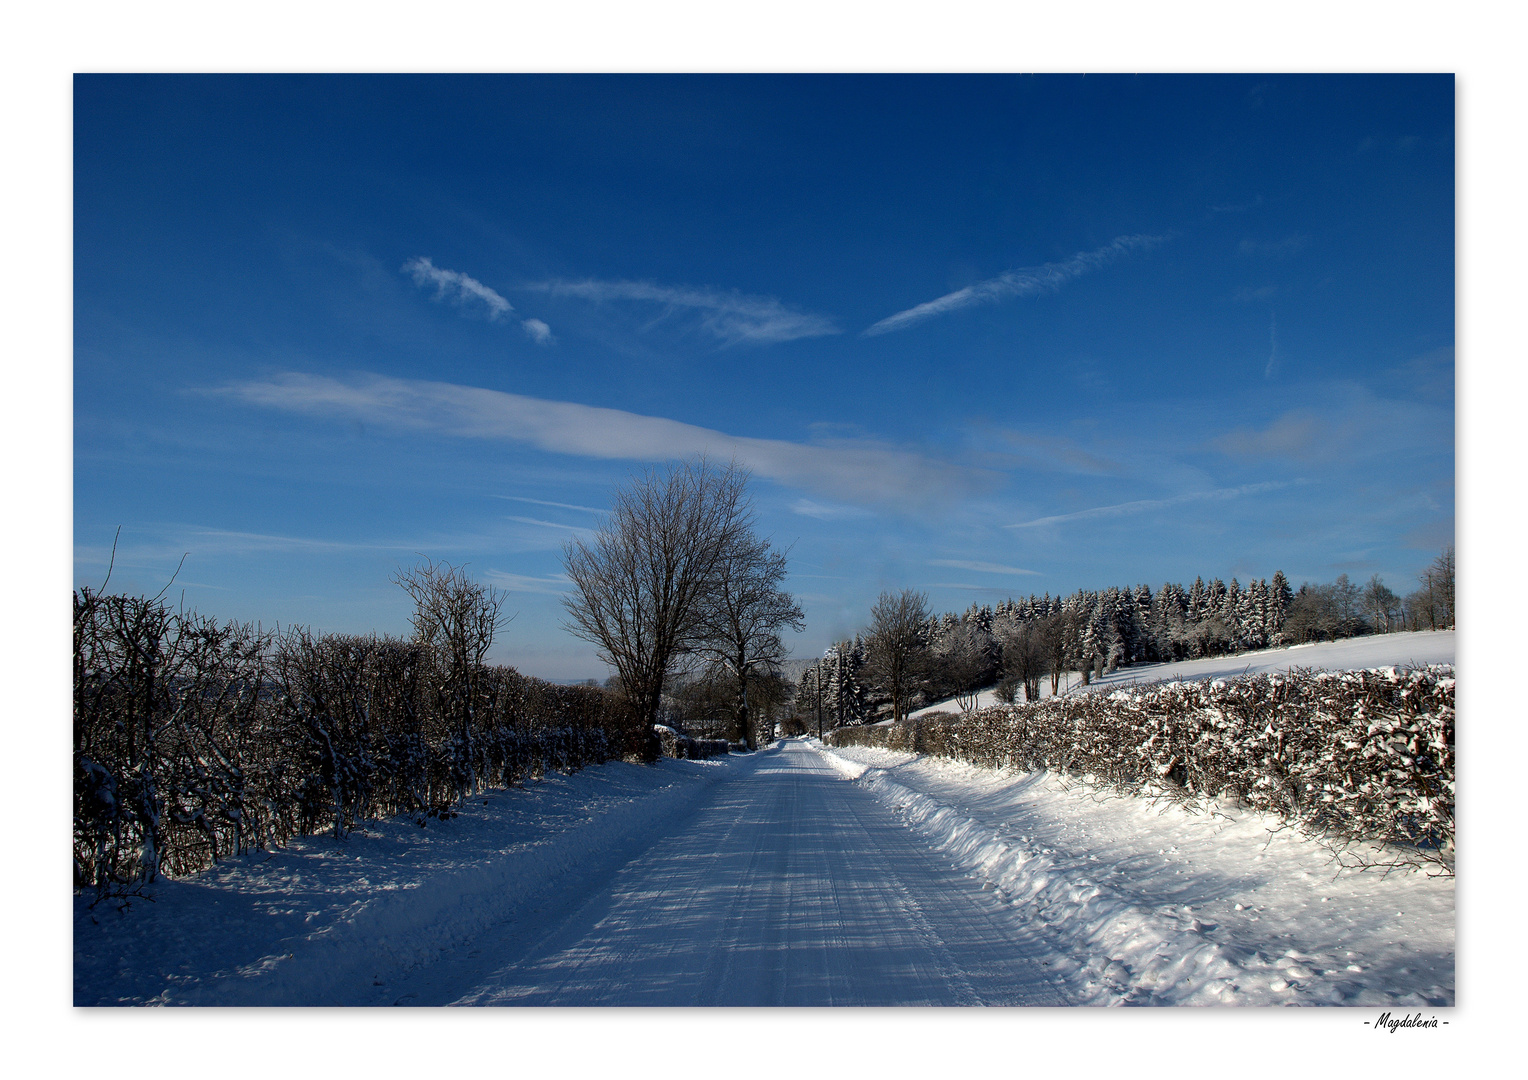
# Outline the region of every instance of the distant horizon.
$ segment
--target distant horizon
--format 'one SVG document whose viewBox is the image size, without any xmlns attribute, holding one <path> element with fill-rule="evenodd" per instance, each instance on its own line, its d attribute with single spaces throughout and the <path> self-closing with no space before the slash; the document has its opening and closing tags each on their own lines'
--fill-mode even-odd
<svg viewBox="0 0 1528 1080">
<path fill-rule="evenodd" d="M 939 613 L 1026 595 L 1285 573 L 1293 586 L 1379 574 L 1402 595 L 1455 533 L 1454 76 L 78 76 L 74 77 L 74 583 L 99 585 L 117 526 L 123 527 L 112 588 L 155 594 L 189 551 L 175 591 L 207 616 L 344 632 L 407 633 L 408 599 L 388 578 L 423 553 L 510 592 L 511 621 L 489 659 L 558 683 L 602 678 L 591 647 L 562 631 L 560 543 L 593 527 L 615 487 L 641 469 L 702 452 L 750 468 L 760 531 L 791 551 L 789 587 L 806 608 L 807 629 L 787 643 L 803 659 L 860 630 L 881 590 L 922 589 Z"/>
<path fill-rule="evenodd" d="M 992 609 L 1006 603 L 1021 602 L 1032 599 L 1041 599 L 1052 596 L 1057 600 L 1076 595 L 1080 592 L 1098 594 L 1106 592 L 1110 589 L 1133 590 L 1143 585 L 1150 589 L 1154 597 L 1164 587 L 1169 584 L 1187 587 L 1191 583 L 1187 581 L 1163 581 L 1154 585 L 1148 582 L 1138 582 L 1131 584 L 1118 583 L 1090 588 L 1084 587 L 1066 594 L 1032 593 L 1014 593 L 994 602 L 975 601 L 959 609 L 930 609 L 930 615 L 934 618 L 940 618 L 947 614 L 960 616 L 974 607 Z M 846 641 L 856 640 L 869 631 L 867 627 L 862 627 L 841 638 L 836 639 L 828 644 L 822 652 L 811 654 L 791 652 L 781 666 L 781 670 L 787 673 L 810 666 L 822 658 L 825 653 Z M 592 683 L 603 685 L 615 674 L 613 669 L 607 669 L 604 674 L 580 675 L 556 677 L 535 676 L 553 684 L 573 686 Z M 1292 642 L 1283 644 L 1264 646 L 1247 650 L 1237 650 L 1225 655 L 1246 655 L 1256 652 L 1265 652 L 1297 647 Z M 1305 586 L 1324 585 L 1333 582 L 1320 582 L 1302 581 L 1298 583 L 1290 581 L 1291 588 L 1297 593 Z M 197 609 L 199 614 L 217 619 L 216 611 Z M 496 661 L 520 670 L 510 658 Z M 1421 632 L 1417 631 L 1396 630 L 1382 632 L 1386 634 Z M 1399 592 L 1399 597 L 1404 598 L 1406 593 L 1414 590 L 1406 588 Z M 1425 632 L 1454 632 L 1454 628 L 1450 627 L 1445 629 Z M 351 631 L 364 634 L 371 633 L 386 633 L 383 631 Z M 689 673 L 684 669 L 680 669 L 673 674 L 684 675 Z M 1159 662 L 1151 661 L 1144 666 L 1159 666 Z M 1140 664 L 1125 664 L 1126 668 L 1140 666 Z M 1218 579 L 1212 578 L 1205 582 L 1207 585 Z M 118 591 L 114 589 L 107 589 L 108 593 Z M 1248 583 L 1241 583 L 1244 590 Z M 1306 646 L 1312 642 L 1299 643 Z M 1397 584 L 1386 582 L 1387 586 Z M 1269 574 L 1264 580 L 1273 577 Z M 522 671 L 521 674 L 534 674 Z M 1221 584 L 1229 585 L 1228 581 Z M 1196 575 L 1196 579 L 1203 577 Z"/>
</svg>

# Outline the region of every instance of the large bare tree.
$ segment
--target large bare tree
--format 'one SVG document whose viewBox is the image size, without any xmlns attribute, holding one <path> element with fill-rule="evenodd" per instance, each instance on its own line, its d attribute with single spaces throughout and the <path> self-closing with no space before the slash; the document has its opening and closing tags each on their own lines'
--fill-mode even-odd
<svg viewBox="0 0 1528 1080">
<path fill-rule="evenodd" d="M 771 550 L 770 542 L 751 533 L 741 536 L 719 559 L 706 601 L 701 607 L 695 653 L 725 671 L 735 686 L 734 710 L 737 734 L 753 750 L 758 744 L 749 712 L 748 687 L 761 675 L 775 674 L 788 654 L 779 632 L 786 626 L 800 631 L 804 626 L 804 613 L 793 597 L 782 588 L 787 572 L 785 552 Z"/>
<path fill-rule="evenodd" d="M 906 716 L 908 699 L 923 679 L 927 646 L 925 631 L 929 618 L 927 594 L 909 589 L 899 593 L 883 592 L 871 612 L 871 622 L 865 646 L 867 672 L 891 698 L 894 722 L 900 722 Z"/>
<path fill-rule="evenodd" d="M 591 540 L 575 539 L 564 546 L 564 565 L 576 591 L 562 601 L 569 615 L 568 631 L 596 645 L 599 657 L 615 669 L 631 712 L 628 750 L 651 760 L 659 750 L 652 727 L 658 716 L 665 679 L 677 659 L 697 645 L 702 633 L 702 617 L 724 558 L 750 534 L 752 510 L 746 495 L 747 472 L 733 464 L 722 469 L 701 458 L 660 470 L 650 470 L 615 492 L 612 509 Z"/>
</svg>

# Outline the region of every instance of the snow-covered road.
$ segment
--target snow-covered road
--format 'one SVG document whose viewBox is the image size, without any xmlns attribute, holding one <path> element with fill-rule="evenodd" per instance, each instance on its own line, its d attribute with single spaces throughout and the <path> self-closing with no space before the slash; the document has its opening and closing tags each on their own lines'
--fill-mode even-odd
<svg viewBox="0 0 1528 1080">
<path fill-rule="evenodd" d="M 1070 1000 L 1048 975 L 1042 948 L 1008 908 L 921 843 L 882 802 L 842 776 L 802 742 L 787 742 L 737 763 L 725 779 L 713 785 L 686 821 L 604 877 L 498 926 L 438 961 L 378 990 L 375 1000 L 410 1004 L 657 1005 L 1066 1005 Z"/>
<path fill-rule="evenodd" d="M 346 838 L 304 836 L 278 852 L 251 852 L 188 879 L 158 881 L 128 909 L 74 898 L 74 1000 L 77 1005 L 400 1005 L 453 1004 L 668 1005 L 1152 1004 L 1449 1007 L 1455 1000 L 1455 883 L 1417 873 L 1338 873 L 1328 851 L 1271 818 L 1225 806 L 1198 813 L 1141 799 L 1109 798 L 1046 773 L 1017 774 L 862 747 L 830 750 L 811 740 L 788 740 L 760 752 L 701 761 L 616 762 L 473 798 L 455 819 L 420 825 L 406 817 L 370 823 Z M 1301 653 L 1311 667 L 1354 661 L 1316 648 Z M 1420 643 L 1393 634 L 1385 644 L 1416 657 Z M 1425 639 L 1428 660 L 1453 642 L 1440 633 Z"/>
</svg>

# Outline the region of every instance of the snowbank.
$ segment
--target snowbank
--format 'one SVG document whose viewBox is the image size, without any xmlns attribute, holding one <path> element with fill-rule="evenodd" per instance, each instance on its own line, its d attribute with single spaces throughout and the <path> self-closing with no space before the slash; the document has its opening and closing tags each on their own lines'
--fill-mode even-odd
<svg viewBox="0 0 1528 1080">
<path fill-rule="evenodd" d="M 1106 799 L 1045 772 L 1015 774 L 870 747 L 828 748 L 810 740 L 828 762 L 894 808 L 915 832 L 1010 903 L 1056 952 L 1053 971 L 1072 982 L 1077 1000 L 1092 1004 L 1453 1006 L 1455 913 L 1453 881 L 1406 870 L 1386 875 L 1339 870 L 1324 849 L 1257 812 L 1217 810 L 1197 814 L 1178 805 L 1137 798 Z"/>
</svg>

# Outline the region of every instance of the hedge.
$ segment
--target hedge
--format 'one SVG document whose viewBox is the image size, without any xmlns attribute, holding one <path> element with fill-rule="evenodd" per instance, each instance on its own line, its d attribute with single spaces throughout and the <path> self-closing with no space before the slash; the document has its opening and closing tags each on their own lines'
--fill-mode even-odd
<svg viewBox="0 0 1528 1080">
<path fill-rule="evenodd" d="M 871 745 L 948 757 L 991 768 L 1052 771 L 1126 793 L 1213 798 L 1275 813 L 1311 834 L 1345 846 L 1359 840 L 1389 845 L 1402 863 L 1426 863 L 1452 874 L 1454 862 L 1455 753 L 1455 680 L 1452 666 L 1436 665 L 1421 669 L 1382 668 L 1345 672 L 1296 671 L 1062 696 L 1031 704 L 1000 706 L 965 715 L 938 713 L 897 725 L 840 728 L 827 737 L 831 745 Z"/>
<path fill-rule="evenodd" d="M 294 836 L 329 830 L 340 836 L 361 820 L 409 812 L 423 825 L 487 787 L 513 785 L 549 770 L 570 771 L 617 756 L 628 741 L 630 719 L 617 698 L 600 688 L 549 684 L 504 667 L 477 667 L 462 687 L 446 687 L 450 663 L 415 642 L 377 636 L 313 635 L 300 629 L 278 634 L 171 609 L 157 600 L 82 590 L 74 595 L 74 883 L 103 894 L 131 891 L 163 872 L 178 876 L 202 870 L 228 855 L 281 846 Z"/>
</svg>

